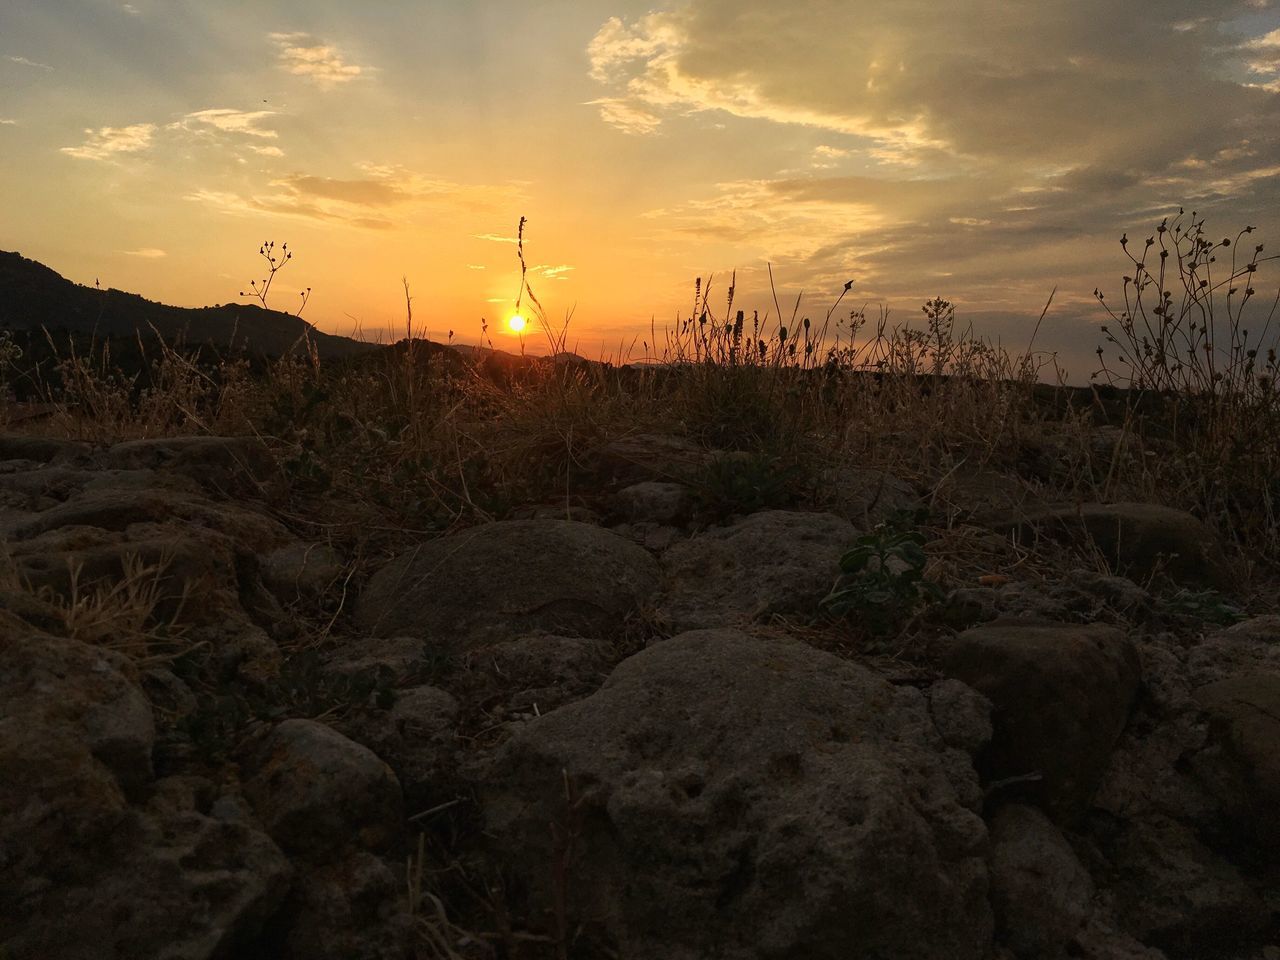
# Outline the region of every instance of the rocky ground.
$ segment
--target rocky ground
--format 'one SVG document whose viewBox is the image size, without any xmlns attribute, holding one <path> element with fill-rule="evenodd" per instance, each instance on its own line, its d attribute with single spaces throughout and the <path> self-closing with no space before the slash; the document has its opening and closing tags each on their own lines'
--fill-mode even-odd
<svg viewBox="0 0 1280 960">
<path fill-rule="evenodd" d="M 0 445 L 0 954 L 5 960 L 267 958 L 390 960 L 411 957 L 620 957 L 638 960 L 868 958 L 1280 959 L 1280 615 L 1238 616 L 1230 601 L 1240 575 L 1208 529 L 1188 514 L 1154 505 L 1043 503 L 1008 478 L 962 477 L 931 491 L 871 470 L 840 477 L 835 512 L 765 509 L 700 519 L 683 469 L 710 454 L 673 436 L 629 436 L 596 451 L 594 496 L 515 512 L 512 519 L 352 546 L 317 518 L 292 515 L 276 458 L 256 440 L 204 437 L 93 444 L 6 434 Z M 951 563 L 949 587 L 882 643 L 820 613 L 847 547 L 902 510 L 928 518 L 930 562 L 946 564 L 957 543 L 979 561 Z"/>
</svg>

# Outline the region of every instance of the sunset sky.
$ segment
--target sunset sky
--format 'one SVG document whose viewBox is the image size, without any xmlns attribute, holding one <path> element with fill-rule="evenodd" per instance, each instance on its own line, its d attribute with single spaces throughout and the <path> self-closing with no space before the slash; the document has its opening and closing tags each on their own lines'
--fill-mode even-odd
<svg viewBox="0 0 1280 960">
<path fill-rule="evenodd" d="M 1122 232 L 1141 237 L 1181 203 L 1208 214 L 1210 234 L 1226 236 L 1253 222 L 1261 239 L 1280 246 L 1280 10 L 1268 0 L 951 0 L 650 0 L 458 0 L 351 2 L 332 0 L 6 0 L 0 7 L 0 249 L 17 250 L 72 278 L 187 306 L 233 301 L 258 272 L 257 245 L 270 237 L 296 251 L 272 304 L 290 309 L 302 285 L 315 291 L 305 316 L 323 329 L 348 334 L 358 320 L 367 335 L 403 325 L 403 276 L 413 288 L 415 318 L 432 336 L 476 340 L 481 316 L 505 321 L 519 284 L 513 233 L 525 215 L 532 285 L 554 321 L 573 309 L 572 341 L 595 356 L 689 309 L 695 277 L 716 274 L 717 298 L 736 267 L 742 307 L 771 307 L 765 263 L 772 262 L 780 297 L 791 302 L 801 289 L 819 316 L 849 278 L 857 302 L 886 303 L 904 321 L 935 293 L 951 298 L 979 331 L 1021 348 L 1051 288 L 1059 290 L 1040 345 L 1062 350 L 1073 373 L 1084 373 L 1100 316 L 1090 294 L 1096 285 L 1117 294 L 1126 263 L 1117 242 Z"/>
</svg>

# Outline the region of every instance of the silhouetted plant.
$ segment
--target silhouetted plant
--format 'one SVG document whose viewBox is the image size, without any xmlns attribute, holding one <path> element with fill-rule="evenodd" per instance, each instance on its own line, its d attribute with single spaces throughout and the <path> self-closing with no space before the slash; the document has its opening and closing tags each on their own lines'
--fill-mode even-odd
<svg viewBox="0 0 1280 960">
<path fill-rule="evenodd" d="M 240 292 L 241 297 L 251 296 L 257 299 L 264 309 L 268 309 L 268 299 L 270 288 L 278 272 L 293 260 L 293 253 L 289 251 L 287 243 L 281 245 L 280 256 L 276 254 L 274 241 L 269 240 L 260 245 L 259 254 L 267 263 L 267 274 L 260 280 L 251 280 L 250 286 L 252 293 Z M 294 315 L 300 317 L 309 299 L 312 287 L 308 287 L 299 294 L 301 301 Z"/>
</svg>

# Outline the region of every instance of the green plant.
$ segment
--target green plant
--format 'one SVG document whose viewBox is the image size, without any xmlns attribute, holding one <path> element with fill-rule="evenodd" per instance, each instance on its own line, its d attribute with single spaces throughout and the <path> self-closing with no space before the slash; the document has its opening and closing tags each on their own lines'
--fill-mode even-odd
<svg viewBox="0 0 1280 960">
<path fill-rule="evenodd" d="M 925 605 L 941 601 L 943 594 L 938 584 L 923 578 L 927 559 L 923 548 L 924 538 L 918 531 L 897 529 L 893 523 L 879 524 L 874 531 L 859 538 L 840 560 L 841 574 L 832 590 L 822 603 L 828 612 L 838 617 L 855 617 L 870 634 L 883 636 L 898 630 L 907 619 Z"/>
<path fill-rule="evenodd" d="M 1157 607 L 1161 612 L 1172 615 L 1193 617 L 1210 623 L 1227 626 L 1246 620 L 1248 615 L 1238 606 L 1215 590 L 1209 589 L 1197 591 L 1181 589 L 1170 595 L 1158 598 Z"/>
</svg>

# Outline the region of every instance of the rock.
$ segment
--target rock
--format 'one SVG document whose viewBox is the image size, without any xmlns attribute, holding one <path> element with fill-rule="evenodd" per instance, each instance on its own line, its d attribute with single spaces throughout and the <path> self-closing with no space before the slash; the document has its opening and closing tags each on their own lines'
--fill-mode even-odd
<svg viewBox="0 0 1280 960">
<path fill-rule="evenodd" d="M 300 600 L 313 600 L 320 597 L 343 577 L 344 567 L 341 556 L 328 544 L 295 542 L 274 550 L 260 557 L 260 569 L 264 584 L 281 602 L 288 603 Z"/>
<path fill-rule="evenodd" d="M 413 677 L 420 669 L 429 651 L 428 643 L 418 637 L 374 637 L 346 642 L 326 653 L 323 659 L 325 673 L 336 678 L 352 678 L 360 675 L 375 676 L 385 671 L 398 681 Z"/>
<path fill-rule="evenodd" d="M 92 452 L 92 446 L 83 442 L 12 434 L 0 433 L 0 461 L 13 460 L 25 460 L 43 464 L 82 460 Z"/>
<path fill-rule="evenodd" d="M 286 892 L 289 866 L 274 844 L 252 824 L 225 824 L 168 798 L 175 792 L 165 782 L 151 783 L 154 728 L 150 707 L 135 682 L 136 670 L 122 655 L 73 640 L 29 635 L 0 647 L 0 945 L 13 957 L 105 958 L 123 960 L 155 956 L 197 960 L 228 955 L 236 944 L 253 937 Z M 150 793 L 157 799 L 153 810 L 129 804 Z"/>
<path fill-rule="evenodd" d="M 1101 554 L 1116 572 L 1141 582 L 1161 573 L 1182 584 L 1229 589 L 1234 585 L 1234 578 L 1217 538 L 1205 525 L 1189 513 L 1169 507 L 1139 503 L 1088 503 L 1076 506 L 1052 507 L 1032 511 L 1009 526 L 1025 537 L 1040 535 L 1077 543 Z"/>
<path fill-rule="evenodd" d="M 992 704 L 986 697 L 959 680 L 945 678 L 931 685 L 926 692 L 930 711 L 934 724 L 945 743 L 976 757 L 990 741 L 993 733 L 991 718 Z"/>
<path fill-rule="evenodd" d="M 682 481 L 708 462 L 711 455 L 697 444 L 680 437 L 658 434 L 634 434 L 607 442 L 589 454 L 587 460 L 589 474 L 597 480 L 624 485 L 648 481 Z"/>
<path fill-rule="evenodd" d="M 391 769 L 370 751 L 322 723 L 293 718 L 277 725 L 261 742 L 252 748 L 246 762 L 250 775 L 244 784 L 244 793 L 273 839 L 291 854 L 322 860 L 349 843 L 374 848 L 386 842 L 403 821 L 401 789 Z"/>
<path fill-rule="evenodd" d="M 986 898 L 985 829 L 979 818 L 962 807 L 937 755 L 943 748 L 918 690 L 890 685 L 864 668 L 793 642 L 717 630 L 692 632 L 653 645 L 619 665 L 598 693 L 526 724 L 500 749 L 480 788 L 485 818 L 503 866 L 528 887 L 536 917 L 563 896 L 569 925 L 603 926 L 621 955 L 638 960 L 773 957 L 979 958 L 985 956 L 993 927 Z"/>
<path fill-rule="evenodd" d="M 1243 675 L 1264 673 L 1280 675 L 1280 616 L 1267 615 L 1253 618 L 1208 635 L 1186 652 L 1186 662 L 1189 683 L 1195 687 Z"/>
<path fill-rule="evenodd" d="M 852 545 L 858 533 L 851 523 L 833 514 L 767 511 L 753 514 L 728 527 L 709 530 L 670 548 L 664 557 L 665 590 L 656 604 L 656 618 L 672 631 L 739 624 L 776 613 L 817 614 L 819 603 L 829 592 L 838 575 L 840 558 Z"/>
<path fill-rule="evenodd" d="M 947 645 L 941 656 L 942 669 L 985 695 L 994 704 L 994 737 L 982 765 L 989 781 L 1038 774 L 1039 780 L 1018 784 L 1017 795 L 1027 796 L 1059 822 L 1069 822 L 1085 810 L 1098 787 L 1113 747 L 1123 730 L 1139 686 L 1141 670 L 1137 651 L 1133 643 L 1112 627 L 1001 620 L 966 630 Z"/>
<path fill-rule="evenodd" d="M 1106 893 L 1118 926 L 1137 940 L 1180 956 L 1204 956 L 1249 939 L 1267 924 L 1270 913 L 1234 867 L 1198 841 L 1188 828 L 1166 817 L 1153 816 L 1129 822 L 1105 842 L 1102 850 L 1109 861 Z"/>
<path fill-rule="evenodd" d="M 211 491 L 231 494 L 256 491 L 261 484 L 275 477 L 279 473 L 274 457 L 261 441 L 254 437 L 189 436 L 135 440 L 116 444 L 99 456 L 101 465 L 110 469 L 161 469 L 187 475 Z"/>
<path fill-rule="evenodd" d="M 871 468 L 847 465 L 828 469 L 821 474 L 820 479 L 824 491 L 828 491 L 833 499 L 832 512 L 848 519 L 860 529 L 870 530 L 879 523 L 889 520 L 894 514 L 918 509 L 922 503 L 910 484 L 884 471 Z"/>
<path fill-rule="evenodd" d="M 1019 958 L 1066 958 L 1065 947 L 1074 940 L 1092 911 L 1093 881 L 1055 825 L 1041 811 L 1033 807 L 1015 804 L 1002 807 L 990 821 L 991 852 L 990 867 L 991 899 L 996 918 L 999 939 L 1013 949 Z"/>
<path fill-rule="evenodd" d="M 287 944 L 291 956 L 308 960 L 400 960 L 413 955 L 410 944 L 413 922 L 406 908 L 404 880 L 394 875 L 383 862 L 368 853 L 356 851 L 333 865 L 323 865 L 300 876 L 288 909 L 289 925 Z"/>
<path fill-rule="evenodd" d="M 106 767 L 125 791 L 135 791 L 152 778 L 151 753 L 156 734 L 150 707 L 139 686 L 136 668 L 120 653 L 74 640 L 34 635 L 0 649 L 0 721 L 48 732 L 49 736 L 65 737 L 86 749 L 92 758 Z"/>
<path fill-rule="evenodd" d="M 288 862 L 265 834 L 246 822 L 225 821 L 189 809 L 132 813 L 114 833 L 91 846 L 76 847 L 77 867 L 75 874 L 60 874 L 14 912 L 0 908 L 0 942 L 12 958 L 57 957 L 61 960 L 134 960 L 158 956 L 171 960 L 211 960 L 238 955 L 256 940 L 264 924 L 287 895 L 292 871 Z M 21 916 L 26 922 L 12 926 L 8 918 Z"/>
<path fill-rule="evenodd" d="M 411 814 L 454 798 L 459 788 L 455 767 L 459 746 L 456 733 L 459 704 L 450 693 L 434 687 L 423 685 L 398 691 L 389 710 L 358 710 L 337 723 L 342 733 L 370 750 L 391 767 L 400 783 L 405 802 Z"/>
<path fill-rule="evenodd" d="M 1210 719 L 1210 751 L 1199 759 L 1199 774 L 1206 786 L 1223 804 L 1230 817 L 1238 822 L 1253 840 L 1273 853 L 1280 852 L 1280 779 L 1280 674 L 1245 674 L 1199 687 L 1194 696 Z"/>
<path fill-rule="evenodd" d="M 612 645 L 597 640 L 546 635 L 534 635 L 480 649 L 468 656 L 468 669 L 485 673 L 491 680 L 491 685 L 508 701 L 508 708 L 544 712 L 597 690 L 607 675 L 614 658 Z"/>
<path fill-rule="evenodd" d="M 656 561 L 640 547 L 595 526 L 568 521 L 530 520 L 489 523 L 452 536 L 429 541 L 393 560 L 373 575 L 355 606 L 356 623 L 376 636 L 413 635 L 451 649 L 467 649 L 537 631 L 601 637 L 619 634 L 624 622 L 657 588 L 659 573 Z"/>
<path fill-rule="evenodd" d="M 646 481 L 620 489 L 615 496 L 616 511 L 627 521 L 665 525 L 679 524 L 689 519 L 693 508 L 693 499 L 690 489 L 683 484 L 671 482 Z"/>
</svg>

